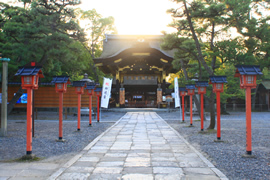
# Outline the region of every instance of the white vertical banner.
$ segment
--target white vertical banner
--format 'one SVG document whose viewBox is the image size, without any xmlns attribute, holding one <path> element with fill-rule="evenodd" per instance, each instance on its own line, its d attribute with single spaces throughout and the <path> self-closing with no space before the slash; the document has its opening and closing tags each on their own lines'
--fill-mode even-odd
<svg viewBox="0 0 270 180">
<path fill-rule="evenodd" d="M 180 103 L 179 90 L 178 83 L 178 79 L 179 78 L 175 77 L 174 82 L 174 86 L 175 100 L 175 107 L 180 107 Z"/>
<path fill-rule="evenodd" d="M 105 78 L 104 76 L 103 85 L 102 91 L 101 102 L 101 107 L 106 108 L 108 108 L 109 101 L 111 92 L 112 80 L 108 78 Z"/>
</svg>

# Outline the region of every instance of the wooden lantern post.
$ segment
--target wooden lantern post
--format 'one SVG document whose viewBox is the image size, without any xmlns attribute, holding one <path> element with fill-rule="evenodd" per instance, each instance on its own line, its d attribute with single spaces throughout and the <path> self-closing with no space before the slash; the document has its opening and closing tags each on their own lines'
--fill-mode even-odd
<svg viewBox="0 0 270 180">
<path fill-rule="evenodd" d="M 184 123 L 185 122 L 184 117 L 185 119 L 184 110 L 184 98 L 187 94 L 186 90 L 187 92 L 186 87 L 179 87 L 179 93 L 182 99 L 182 122 Z"/>
<path fill-rule="evenodd" d="M 100 120 L 100 100 L 99 100 L 102 94 L 102 88 L 98 87 L 100 88 L 97 88 L 94 90 L 96 94 L 97 100 L 97 122 L 101 121 Z"/>
<path fill-rule="evenodd" d="M 198 94 L 200 94 L 200 101 L 201 109 L 200 107 L 201 111 L 201 131 L 204 131 L 204 94 L 206 94 L 206 88 L 208 85 L 208 81 L 195 81 L 197 89 L 198 89 Z"/>
<path fill-rule="evenodd" d="M 63 135 L 63 92 L 64 94 L 67 90 L 67 84 L 71 84 L 68 76 L 54 76 L 52 82 L 53 83 L 55 83 L 55 88 L 57 93 L 59 93 L 59 137 L 57 141 L 60 142 L 64 142 Z"/>
<path fill-rule="evenodd" d="M 217 141 L 215 142 L 221 142 L 221 129 L 220 112 L 220 93 L 224 91 L 224 83 L 227 83 L 226 76 L 209 76 L 210 80 L 209 84 L 212 84 L 213 86 L 213 92 L 217 93 L 216 94 L 216 101 L 217 117 Z"/>
<path fill-rule="evenodd" d="M 42 67 L 40 66 L 34 66 L 36 65 L 34 61 L 33 63 L 32 61 L 31 66 L 28 66 L 20 67 L 15 76 L 21 76 L 21 83 L 22 89 L 26 89 L 27 91 L 27 130 L 26 136 L 27 134 L 26 141 L 26 155 L 28 156 L 32 156 L 32 107 L 33 93 L 33 89 L 38 89 L 38 86 L 39 78 L 44 78 L 44 76 L 41 70 Z"/>
<path fill-rule="evenodd" d="M 260 70 L 259 66 L 251 65 L 236 65 L 235 67 L 237 68 L 235 73 L 235 77 L 239 77 L 240 79 L 240 87 L 241 89 L 245 89 L 246 95 L 246 153 L 247 157 L 251 157 L 252 155 L 252 132 L 251 113 L 251 89 L 252 89 L 256 88 L 257 84 L 256 83 L 256 79 L 257 75 L 262 75 L 262 73 Z"/>
<path fill-rule="evenodd" d="M 192 101 L 192 97 L 195 93 L 195 90 L 196 88 L 194 84 L 190 84 L 186 85 L 186 88 L 188 92 L 187 94 L 190 96 L 190 127 L 194 126 L 193 125 L 192 118 L 193 113 L 192 115 L 193 112 L 192 111 L 192 104 L 193 106 Z"/>
<path fill-rule="evenodd" d="M 77 114 L 77 131 L 80 131 L 80 127 L 81 111 L 81 94 L 85 93 L 84 92 L 85 81 L 73 81 L 73 85 L 75 88 L 75 92 L 76 92 L 78 96 L 78 100 L 77 107 L 78 107 Z"/>
<path fill-rule="evenodd" d="M 92 97 L 94 94 L 95 87 L 95 83 L 93 81 L 93 84 L 91 84 L 87 85 L 86 90 L 87 88 L 87 93 L 89 96 L 89 126 L 92 126 Z"/>
</svg>

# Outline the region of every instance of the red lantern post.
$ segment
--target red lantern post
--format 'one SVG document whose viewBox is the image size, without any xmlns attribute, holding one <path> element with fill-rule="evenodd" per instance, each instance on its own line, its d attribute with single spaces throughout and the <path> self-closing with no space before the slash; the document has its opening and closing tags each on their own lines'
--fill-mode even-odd
<svg viewBox="0 0 270 180">
<path fill-rule="evenodd" d="M 208 85 L 208 81 L 196 81 L 195 84 L 196 82 L 196 86 L 198 90 L 198 94 L 200 94 L 201 111 L 201 131 L 204 131 L 204 100 L 203 98 L 205 93 L 206 95 L 206 88 Z"/>
<path fill-rule="evenodd" d="M 185 119 L 184 112 L 184 98 L 186 95 L 187 94 L 186 89 L 185 87 L 179 87 L 179 91 L 182 101 L 181 100 L 182 104 L 182 122 L 184 123 L 185 122 L 184 117 Z"/>
<path fill-rule="evenodd" d="M 81 94 L 85 93 L 84 92 L 85 81 L 74 81 L 73 84 L 74 87 L 75 85 L 75 92 L 77 93 L 78 97 L 78 101 L 77 108 L 78 106 L 77 119 L 77 131 L 80 131 L 80 127 L 81 111 Z"/>
<path fill-rule="evenodd" d="M 188 93 L 187 93 L 190 97 L 190 127 L 194 126 L 193 125 L 192 118 L 193 113 L 192 115 L 193 111 L 192 113 L 193 110 L 192 109 L 192 104 L 193 106 L 192 101 L 192 97 L 195 93 L 195 90 L 196 88 L 194 84 L 188 84 L 190 85 L 186 85 L 186 89 L 188 90 Z"/>
<path fill-rule="evenodd" d="M 64 142 L 63 135 L 63 92 L 64 94 L 67 90 L 67 84 L 71 84 L 68 76 L 54 76 L 52 82 L 53 83 L 55 83 L 55 88 L 57 93 L 58 91 L 59 95 L 59 137 L 57 141 L 60 142 Z"/>
<path fill-rule="evenodd" d="M 97 101 L 97 122 L 101 121 L 100 120 L 100 100 L 99 100 L 102 94 L 102 88 L 96 88 L 95 90 Z"/>
<path fill-rule="evenodd" d="M 94 93 L 95 85 L 90 85 L 86 87 L 87 91 L 87 93 L 89 96 L 89 126 L 92 126 L 92 95 L 94 95 Z"/>
<path fill-rule="evenodd" d="M 256 79 L 257 75 L 262 75 L 262 73 L 259 68 L 259 66 L 249 65 L 238 65 L 234 66 L 238 69 L 236 69 L 235 77 L 239 77 L 240 79 L 240 88 L 242 89 L 246 89 L 246 153 L 247 157 L 252 157 L 252 136 L 251 109 L 251 89 L 252 89 L 256 88 L 257 84 L 256 83 Z"/>
<path fill-rule="evenodd" d="M 40 66 L 35 66 L 35 62 L 31 63 L 31 66 L 20 67 L 15 76 L 21 76 L 21 83 L 22 89 L 26 89 L 27 91 L 27 127 L 26 147 L 26 154 L 27 156 L 31 156 L 32 154 L 32 107 L 33 93 L 33 89 L 38 89 L 38 84 L 39 78 L 44 78 L 43 74 L 41 70 L 42 67 Z"/>
<path fill-rule="evenodd" d="M 216 94 L 216 98 L 217 114 L 217 141 L 215 142 L 221 142 L 221 129 L 220 112 L 220 93 L 224 91 L 224 83 L 227 83 L 226 76 L 209 76 L 210 80 L 209 84 L 213 84 L 213 92 L 217 93 Z"/>
</svg>

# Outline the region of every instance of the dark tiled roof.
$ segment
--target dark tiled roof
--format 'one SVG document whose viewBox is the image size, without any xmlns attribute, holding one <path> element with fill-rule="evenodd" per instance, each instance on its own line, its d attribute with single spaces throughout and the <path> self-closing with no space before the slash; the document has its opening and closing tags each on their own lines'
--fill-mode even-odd
<svg viewBox="0 0 270 180">
<path fill-rule="evenodd" d="M 210 84 L 215 83 L 227 83 L 226 76 L 209 76 L 210 80 Z"/>
<path fill-rule="evenodd" d="M 240 73 L 240 75 L 262 75 L 263 73 L 261 71 L 259 66 L 257 65 L 236 65 L 235 67 L 237 68 L 236 73 Z"/>
<path fill-rule="evenodd" d="M 186 87 L 186 89 L 196 89 L 195 84 L 187 84 Z"/>
<path fill-rule="evenodd" d="M 73 86 L 77 87 L 81 87 L 85 86 L 85 83 L 87 82 L 83 81 L 73 81 Z"/>
<path fill-rule="evenodd" d="M 196 87 L 205 87 L 209 86 L 209 85 L 208 81 L 195 81 L 196 85 Z"/>
<path fill-rule="evenodd" d="M 69 77 L 70 76 L 54 76 L 52 81 L 50 82 L 53 83 L 66 83 L 70 84 Z"/>
<path fill-rule="evenodd" d="M 102 88 L 100 87 L 98 87 L 93 91 L 97 92 L 102 91 Z"/>
<path fill-rule="evenodd" d="M 187 91 L 186 88 L 187 87 L 179 87 L 179 91 Z"/>
<path fill-rule="evenodd" d="M 28 66 L 26 67 L 20 67 L 15 75 L 16 76 L 31 76 L 36 75 L 40 72 L 42 67 L 40 66 Z M 41 74 L 43 77 L 42 71 Z"/>
<path fill-rule="evenodd" d="M 94 89 L 95 89 L 95 85 L 87 85 L 86 89 L 91 89 L 89 90 Z"/>
</svg>

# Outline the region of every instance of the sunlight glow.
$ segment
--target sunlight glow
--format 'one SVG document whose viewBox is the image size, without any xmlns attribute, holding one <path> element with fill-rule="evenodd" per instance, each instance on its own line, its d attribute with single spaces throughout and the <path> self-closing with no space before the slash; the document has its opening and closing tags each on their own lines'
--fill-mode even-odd
<svg viewBox="0 0 270 180">
<path fill-rule="evenodd" d="M 115 25 L 119 34 L 144 35 L 154 35 L 161 34 L 161 31 L 171 32 L 175 30 L 166 26 L 173 20 L 169 14 L 166 14 L 166 10 L 172 8 L 177 5 L 168 0 L 138 0 L 134 1 L 124 0 L 82 0 L 82 5 L 79 7 L 84 10 L 96 9 L 96 11 L 104 17 L 113 16 L 115 20 Z"/>
</svg>

